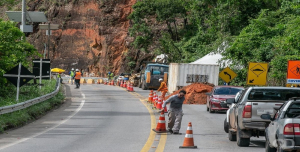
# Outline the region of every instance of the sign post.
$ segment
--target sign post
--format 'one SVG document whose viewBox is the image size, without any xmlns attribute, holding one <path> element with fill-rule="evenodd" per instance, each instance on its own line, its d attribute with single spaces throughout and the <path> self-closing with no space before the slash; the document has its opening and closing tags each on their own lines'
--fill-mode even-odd
<svg viewBox="0 0 300 152">
<path fill-rule="evenodd" d="M 247 84 L 250 85 L 266 85 L 267 81 L 268 64 L 269 63 L 256 63 L 250 62 L 249 64 L 247 80 Z"/>
<path fill-rule="evenodd" d="M 219 73 L 219 77 L 227 83 L 227 84 L 234 79 L 237 75 L 235 72 L 228 67 L 226 68 Z"/>
<path fill-rule="evenodd" d="M 19 63 L 18 68 L 18 72 L 17 85 L 17 90 L 16 101 L 20 100 L 19 99 L 19 95 L 20 81 L 21 67 L 21 63 Z"/>
</svg>

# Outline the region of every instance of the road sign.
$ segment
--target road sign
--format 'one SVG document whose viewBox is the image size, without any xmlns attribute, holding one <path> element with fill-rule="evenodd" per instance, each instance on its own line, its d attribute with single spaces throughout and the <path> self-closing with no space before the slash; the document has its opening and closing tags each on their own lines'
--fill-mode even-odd
<svg viewBox="0 0 300 152">
<path fill-rule="evenodd" d="M 19 85 L 20 87 L 27 83 L 28 82 L 35 77 L 34 76 L 34 75 L 22 65 L 19 67 L 21 68 L 20 71 L 20 76 L 19 74 L 20 80 L 20 85 Z M 18 79 L 18 77 L 19 65 L 17 65 L 5 74 L 3 76 L 9 81 L 17 87 Z"/>
<path fill-rule="evenodd" d="M 266 85 L 267 76 L 268 68 L 268 63 L 256 63 L 250 62 L 249 65 L 248 71 L 247 84 L 250 85 Z"/>
<path fill-rule="evenodd" d="M 225 81 L 227 83 L 228 83 L 234 79 L 237 75 L 237 74 L 228 67 L 226 68 L 219 73 L 219 77 Z"/>
<path fill-rule="evenodd" d="M 33 62 L 33 73 L 36 77 L 40 77 L 40 75 L 42 79 L 50 79 L 50 70 L 51 72 L 50 65 L 50 59 L 34 59 Z M 40 64 L 42 61 L 42 67 Z"/>
<path fill-rule="evenodd" d="M 300 61 L 294 60 L 289 60 L 288 63 L 287 78 L 287 83 L 290 84 L 300 84 Z"/>
<path fill-rule="evenodd" d="M 16 99 L 18 102 L 19 96 L 19 87 L 23 86 L 25 84 L 35 77 L 35 76 L 20 63 L 16 66 L 5 74 L 3 76 L 17 87 L 17 92 Z"/>
</svg>

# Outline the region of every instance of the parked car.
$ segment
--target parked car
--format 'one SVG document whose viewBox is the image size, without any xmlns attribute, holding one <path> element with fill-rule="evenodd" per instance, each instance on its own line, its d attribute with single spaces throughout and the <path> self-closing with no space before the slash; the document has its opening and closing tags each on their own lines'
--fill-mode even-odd
<svg viewBox="0 0 300 152">
<path fill-rule="evenodd" d="M 229 108 L 226 102 L 225 103 L 226 99 L 230 98 L 234 98 L 237 92 L 238 92 L 244 89 L 243 87 L 231 86 L 217 86 L 213 88 L 212 92 L 208 93 L 206 93 L 207 97 L 207 111 L 209 111 L 211 113 L 215 111 L 225 111 Z"/>
<path fill-rule="evenodd" d="M 238 103 L 233 106 L 231 111 L 229 113 L 229 130 L 228 134 L 229 140 L 234 141 L 236 140 L 238 146 L 242 146 L 244 147 L 249 146 L 250 142 L 250 138 L 253 136 L 259 137 L 260 136 L 264 136 L 266 127 L 270 122 L 270 120 L 261 119 L 261 114 L 270 114 L 272 117 L 274 114 L 274 108 L 280 107 L 286 101 L 290 98 L 300 95 L 300 88 L 275 87 L 250 87 L 245 89 L 241 95 L 241 96 L 237 101 L 230 99 L 232 103 Z M 229 99 L 226 103 L 230 103 Z"/>
<path fill-rule="evenodd" d="M 266 152 L 274 152 L 279 151 L 277 152 L 292 151 L 296 151 L 296 150 L 300 151 L 300 98 L 293 98 L 288 101 L 280 108 L 279 109 L 273 117 L 269 114 L 265 114 L 261 115 L 261 118 L 267 120 L 271 120 L 271 122 L 265 131 L 266 133 Z"/>
<path fill-rule="evenodd" d="M 229 121 L 228 123 L 229 118 L 229 114 L 232 109 L 235 105 L 237 103 L 233 103 L 233 102 L 229 100 L 231 99 L 235 99 L 233 100 L 238 101 L 238 98 L 242 95 L 240 94 L 244 91 L 242 90 L 240 91 L 236 94 L 234 98 L 232 98 L 226 99 L 226 105 L 227 103 L 229 107 L 229 108 L 226 113 L 226 116 L 224 122 L 224 130 L 227 134 L 229 130 L 229 124 L 228 126 Z M 227 102 L 228 100 L 229 102 L 228 104 Z"/>
</svg>

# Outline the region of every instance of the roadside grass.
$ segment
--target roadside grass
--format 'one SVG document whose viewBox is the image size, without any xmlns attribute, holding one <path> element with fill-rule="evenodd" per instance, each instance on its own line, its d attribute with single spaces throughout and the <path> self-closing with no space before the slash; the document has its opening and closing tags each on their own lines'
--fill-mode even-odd
<svg viewBox="0 0 300 152">
<path fill-rule="evenodd" d="M 20 88 L 19 92 L 20 92 L 19 96 L 19 100 L 17 103 L 16 98 L 17 89 L 13 84 L 9 83 L 8 85 L 1 89 L 2 93 L 0 95 L 0 107 L 16 104 L 22 102 L 50 93 L 54 91 L 56 83 L 56 80 L 52 79 L 54 80 L 42 80 L 42 83 L 43 85 L 40 90 L 38 85 L 25 85 L 21 87 Z M 33 84 L 33 80 L 32 80 L 27 84 Z"/>
<path fill-rule="evenodd" d="M 22 126 L 39 118 L 44 115 L 49 111 L 61 105 L 65 97 L 63 92 L 63 88 L 61 86 L 61 88 L 57 95 L 54 97 L 45 101 L 24 109 L 10 113 L 0 115 L 0 133 L 2 133 L 6 130 Z M 33 86 L 26 86 L 21 90 L 23 91 L 27 91 L 25 95 L 20 96 L 20 101 L 18 102 L 23 102 L 27 100 L 35 98 L 40 96 L 54 91 L 56 82 L 57 81 L 53 80 L 46 82 L 48 80 L 43 81 L 44 86 L 39 91 L 39 87 Z M 10 100 L 8 98 L 5 100 L 6 104 L 3 104 L 1 100 L 1 106 L 6 105 L 16 104 L 15 99 L 11 95 Z"/>
</svg>

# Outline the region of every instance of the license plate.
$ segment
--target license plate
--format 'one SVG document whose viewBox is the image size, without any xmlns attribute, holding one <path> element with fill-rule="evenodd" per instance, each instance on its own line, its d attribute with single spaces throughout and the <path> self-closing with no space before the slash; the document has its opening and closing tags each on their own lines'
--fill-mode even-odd
<svg viewBox="0 0 300 152">
<path fill-rule="evenodd" d="M 258 115 L 267 114 L 273 115 L 274 110 L 270 110 L 258 109 L 257 112 Z"/>
</svg>

